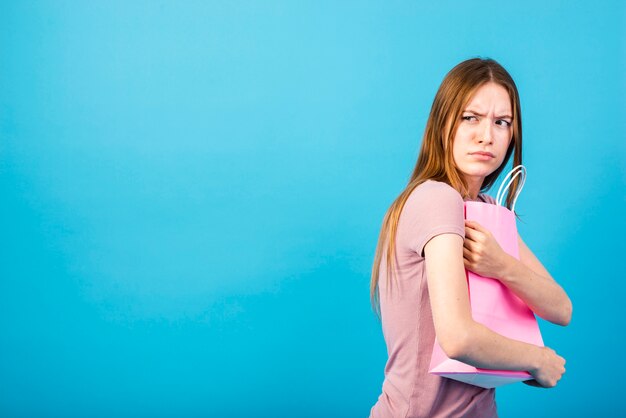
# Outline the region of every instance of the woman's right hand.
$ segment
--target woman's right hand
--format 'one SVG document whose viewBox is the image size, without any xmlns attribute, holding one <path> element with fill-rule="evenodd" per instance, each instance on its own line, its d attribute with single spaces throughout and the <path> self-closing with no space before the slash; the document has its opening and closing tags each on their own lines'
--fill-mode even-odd
<svg viewBox="0 0 626 418">
<path fill-rule="evenodd" d="M 565 372 L 565 359 L 557 354 L 555 351 L 547 347 L 540 347 L 538 366 L 534 369 L 529 371 L 533 378 L 535 379 L 523 382 L 529 385 L 538 387 L 549 388 L 556 386 L 557 383 Z"/>
</svg>

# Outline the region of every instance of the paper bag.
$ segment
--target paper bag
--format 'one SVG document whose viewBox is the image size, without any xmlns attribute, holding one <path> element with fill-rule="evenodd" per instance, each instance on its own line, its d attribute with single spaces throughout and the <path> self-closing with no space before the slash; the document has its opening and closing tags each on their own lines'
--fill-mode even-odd
<svg viewBox="0 0 626 418">
<path fill-rule="evenodd" d="M 535 316 L 526 304 L 497 279 L 484 277 L 470 271 L 466 270 L 472 316 L 474 320 L 486 326 L 495 332 L 509 338 L 540 346 L 544 345 Z M 532 377 L 528 372 L 516 371 L 480 369 L 455 360 L 449 359 L 435 340 L 430 367 L 430 373 L 486 388 L 491 388 L 507 384 L 531 379 Z M 469 201 L 465 203 L 465 219 L 475 221 L 489 229 L 503 250 L 519 260 L 516 220 L 514 212 L 503 206 L 486 203 Z"/>
</svg>

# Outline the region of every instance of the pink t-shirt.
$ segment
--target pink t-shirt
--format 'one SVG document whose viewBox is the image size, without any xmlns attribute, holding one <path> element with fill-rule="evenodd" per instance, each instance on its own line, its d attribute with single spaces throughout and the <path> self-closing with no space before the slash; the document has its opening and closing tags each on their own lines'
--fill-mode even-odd
<svg viewBox="0 0 626 418">
<path fill-rule="evenodd" d="M 383 333 L 386 342 L 388 355 L 381 395 L 371 410 L 370 418 L 411 417 L 447 418 L 464 417 L 490 418 L 497 417 L 494 389 L 486 389 L 428 373 L 435 335 L 428 290 L 423 251 L 425 244 L 436 235 L 453 232 L 464 238 L 464 209 L 462 197 L 454 188 L 442 182 L 428 180 L 414 189 L 404 207 L 399 220 L 396 239 L 398 270 L 390 289 L 387 285 L 385 253 L 380 267 L 379 286 Z M 481 193 L 481 200 L 495 204 L 495 199 Z"/>
</svg>

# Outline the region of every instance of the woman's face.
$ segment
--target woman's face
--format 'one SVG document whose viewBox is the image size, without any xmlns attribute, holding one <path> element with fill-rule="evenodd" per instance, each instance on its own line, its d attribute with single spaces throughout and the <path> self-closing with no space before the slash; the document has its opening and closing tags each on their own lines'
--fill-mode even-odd
<svg viewBox="0 0 626 418">
<path fill-rule="evenodd" d="M 485 177 L 495 171 L 502 163 L 512 137 L 512 112 L 510 98 L 506 89 L 500 85 L 489 81 L 478 89 L 461 114 L 462 119 L 455 134 L 453 142 L 453 157 L 456 165 L 466 178 L 468 184 L 481 186 Z"/>
</svg>

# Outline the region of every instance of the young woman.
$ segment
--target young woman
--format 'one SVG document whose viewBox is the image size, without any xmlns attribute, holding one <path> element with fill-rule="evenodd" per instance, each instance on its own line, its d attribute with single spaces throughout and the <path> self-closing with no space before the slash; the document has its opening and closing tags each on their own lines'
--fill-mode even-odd
<svg viewBox="0 0 626 418">
<path fill-rule="evenodd" d="M 463 201 L 474 200 L 495 203 L 494 199 L 482 193 L 490 188 L 513 155 L 513 167 L 522 163 L 522 132 L 520 103 L 516 85 L 506 70 L 494 60 L 474 58 L 460 63 L 446 75 L 434 99 L 416 166 L 406 188 L 392 204 L 384 218 L 374 262 L 371 283 L 372 303 L 381 320 L 389 358 L 386 365 L 382 393 L 371 410 L 371 417 L 497 417 L 494 389 L 485 389 L 428 373 L 435 335 L 447 356 L 479 368 L 529 371 L 534 379 L 525 383 L 535 386 L 554 387 L 565 371 L 565 360 L 548 347 L 540 347 L 503 337 L 472 319 L 465 273 L 465 268 L 484 276 L 497 278 L 528 305 L 537 315 L 553 323 L 565 326 L 571 319 L 572 305 L 567 295 L 518 236 L 520 261 L 503 251 L 488 230 L 477 223 L 464 221 Z M 509 210 L 519 185 L 519 177 L 513 184 L 505 202 Z"/>
</svg>

